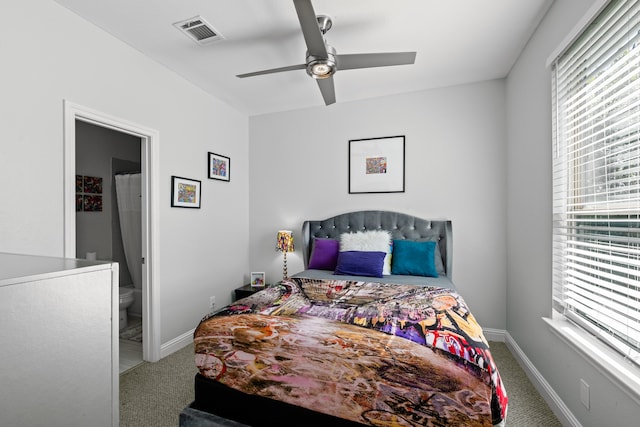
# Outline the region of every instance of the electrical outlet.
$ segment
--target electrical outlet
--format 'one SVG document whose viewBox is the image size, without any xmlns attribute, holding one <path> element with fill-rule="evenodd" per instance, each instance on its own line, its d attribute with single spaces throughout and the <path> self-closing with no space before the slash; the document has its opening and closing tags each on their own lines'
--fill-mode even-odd
<svg viewBox="0 0 640 427">
<path fill-rule="evenodd" d="M 214 309 L 216 304 L 216 300 L 215 296 L 210 296 L 210 301 L 209 299 L 210 305 L 210 309 Z"/>
<path fill-rule="evenodd" d="M 590 387 L 588 383 L 584 380 L 582 378 L 580 381 L 580 400 L 583 405 L 588 409 L 590 408 Z"/>
</svg>

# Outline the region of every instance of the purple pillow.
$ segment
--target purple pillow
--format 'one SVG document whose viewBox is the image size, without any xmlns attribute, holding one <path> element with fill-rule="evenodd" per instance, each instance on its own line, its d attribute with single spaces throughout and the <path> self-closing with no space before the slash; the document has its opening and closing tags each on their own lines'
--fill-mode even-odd
<svg viewBox="0 0 640 427">
<path fill-rule="evenodd" d="M 339 248 L 339 241 L 334 239 L 314 238 L 312 251 L 308 267 L 310 269 L 329 270 L 334 271 L 337 263 Z"/>
<path fill-rule="evenodd" d="M 385 252 L 364 251 L 341 251 L 338 256 L 337 265 L 334 273 L 337 275 L 350 275 L 376 277 L 383 277 L 382 273 L 386 254 Z"/>
</svg>

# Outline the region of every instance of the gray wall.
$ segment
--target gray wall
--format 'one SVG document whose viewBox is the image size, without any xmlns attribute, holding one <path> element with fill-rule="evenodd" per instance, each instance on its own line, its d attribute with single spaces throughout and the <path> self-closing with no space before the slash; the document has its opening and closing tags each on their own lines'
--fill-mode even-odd
<svg viewBox="0 0 640 427">
<path fill-rule="evenodd" d="M 249 270 L 248 193 L 248 119 L 130 47 L 51 0 L 26 0 L 18 2 L 0 2 L 0 16 L 10 17 L 0 28 L 2 67 L 0 83 L 0 190 L 0 251 L 63 257 L 63 101 L 67 100 L 107 115 L 158 131 L 160 210 L 156 212 L 159 234 L 155 239 L 160 248 L 155 260 L 159 266 L 159 275 L 153 279 L 160 301 L 160 339 L 164 344 L 193 329 L 209 308 L 209 295 L 217 295 L 218 305 L 230 302 L 233 288 L 242 282 L 244 273 Z M 171 174 L 202 180 L 202 209 L 182 209 L 170 207 Z M 206 179 L 207 151 L 223 154 L 232 158 L 232 179 L 229 183 Z"/>
<path fill-rule="evenodd" d="M 343 212 L 362 209 L 383 209 L 403 212 L 427 218 L 447 218 L 453 221 L 453 280 L 483 327 L 506 329 L 505 299 L 506 295 L 506 177 L 505 90 L 504 79 L 473 84 L 309 109 L 252 117 L 250 121 L 250 197 L 251 269 L 265 272 L 269 283 L 282 278 L 282 256 L 274 250 L 277 230 L 284 228 L 294 230 L 294 238 L 299 240 L 302 221 L 306 219 L 321 219 Z M 348 139 L 380 137 L 406 135 L 405 193 L 387 194 L 348 194 Z M 303 269 L 300 246 L 298 251 L 288 255 L 289 274 Z"/>
<path fill-rule="evenodd" d="M 619 426 L 637 426 L 640 407 L 585 360 L 551 332 L 541 318 L 551 314 L 552 209 L 551 178 L 551 102 L 550 69 L 546 67 L 547 60 L 592 5 L 594 1 L 574 0 L 556 0 L 538 29 L 512 70 L 507 80 L 508 165 L 507 178 L 508 211 L 507 234 L 507 327 L 510 334 L 578 420 L 584 427 Z M 582 377 L 590 384 L 591 409 L 587 410 L 579 401 L 579 382 Z"/>
</svg>

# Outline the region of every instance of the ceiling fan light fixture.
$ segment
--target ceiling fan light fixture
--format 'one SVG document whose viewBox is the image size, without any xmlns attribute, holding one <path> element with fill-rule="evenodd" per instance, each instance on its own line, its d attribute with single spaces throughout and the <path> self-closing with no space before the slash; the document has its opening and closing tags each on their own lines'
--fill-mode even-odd
<svg viewBox="0 0 640 427">
<path fill-rule="evenodd" d="M 337 70 L 337 63 L 335 59 L 335 50 L 331 47 L 327 45 L 327 58 L 322 58 L 311 55 L 307 55 L 306 70 L 308 75 L 315 79 L 325 79 L 331 77 Z"/>
<path fill-rule="evenodd" d="M 323 79 L 327 78 L 331 76 L 335 73 L 336 69 L 335 65 L 329 61 L 325 60 L 319 60 L 311 63 L 307 66 L 307 71 L 310 76 L 316 79 Z"/>
</svg>

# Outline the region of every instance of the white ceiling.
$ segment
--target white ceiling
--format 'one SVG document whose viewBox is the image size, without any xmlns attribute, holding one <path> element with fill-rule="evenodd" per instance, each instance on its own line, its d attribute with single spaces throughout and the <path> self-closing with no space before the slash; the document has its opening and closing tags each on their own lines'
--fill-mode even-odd
<svg viewBox="0 0 640 427">
<path fill-rule="evenodd" d="M 304 63 L 306 48 L 292 0 L 56 0 L 57 2 L 175 72 L 212 95 L 247 115 L 252 115 L 325 105 L 316 83 L 302 70 L 298 70 L 241 79 L 234 75 L 255 71 Z M 338 54 L 413 51 L 417 52 L 415 64 L 380 68 L 338 71 L 334 77 L 337 103 L 505 77 L 553 0 L 313 0 L 315 13 L 331 15 L 334 27 L 326 34 L 326 41 L 335 48 Z M 223 36 L 224 40 L 201 46 L 176 29 L 173 23 L 201 15 Z"/>
</svg>

